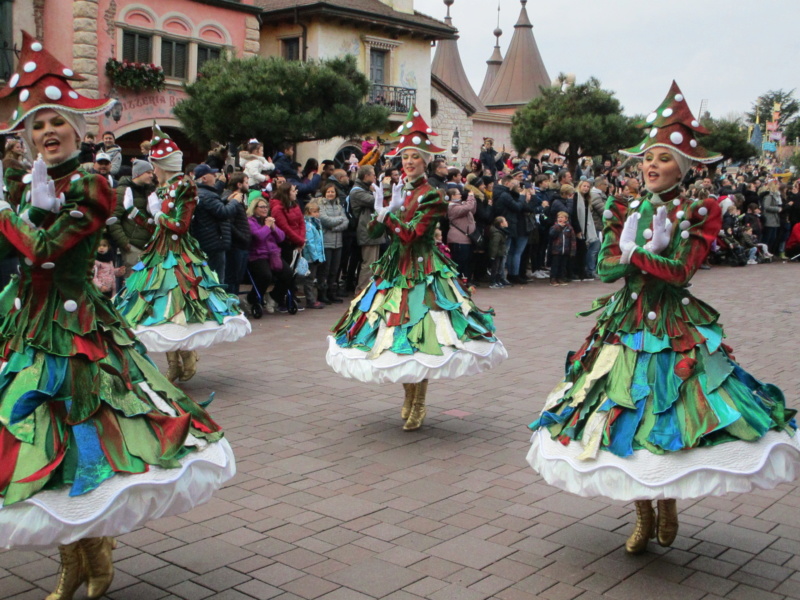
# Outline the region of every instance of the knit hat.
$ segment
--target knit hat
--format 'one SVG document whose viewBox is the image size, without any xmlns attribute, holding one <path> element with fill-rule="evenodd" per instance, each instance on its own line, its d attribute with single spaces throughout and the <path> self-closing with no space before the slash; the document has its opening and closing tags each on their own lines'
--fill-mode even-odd
<svg viewBox="0 0 800 600">
<path fill-rule="evenodd" d="M 150 162 L 143 160 L 138 159 L 133 162 L 132 169 L 132 178 L 136 178 L 149 171 L 153 171 L 153 166 Z"/>
<path fill-rule="evenodd" d="M 399 139 L 400 144 L 387 154 L 387 156 L 397 156 L 402 153 L 405 149 L 412 148 L 417 149 L 427 156 L 437 153 L 444 152 L 444 149 L 434 145 L 428 138 L 428 136 L 438 136 L 426 122 L 422 117 L 415 105 L 412 105 L 404 121 L 396 131 L 391 133 L 390 137 Z"/>
<path fill-rule="evenodd" d="M 712 152 L 702 147 L 696 138 L 694 134 L 709 134 L 708 130 L 702 126 L 692 113 L 677 83 L 673 81 L 670 89 L 664 100 L 658 108 L 636 125 L 649 131 L 642 143 L 619 152 L 631 156 L 643 156 L 650 148 L 661 147 L 669 149 L 687 159 L 707 164 L 719 161 L 723 158 L 721 154 Z"/>
<path fill-rule="evenodd" d="M 70 81 L 84 81 L 84 77 L 77 75 L 44 49 L 42 44 L 27 32 L 23 31 L 23 41 L 18 70 L 9 79 L 6 86 L 0 92 L 0 120 L 0 134 L 20 130 L 22 123 L 26 117 L 41 109 L 49 108 L 58 110 L 62 114 L 88 115 L 104 112 L 115 103 L 116 99 L 91 99 L 78 94 L 72 87 Z"/>
<path fill-rule="evenodd" d="M 151 163 L 156 161 L 158 165 L 166 171 L 171 172 L 179 172 L 182 168 L 183 154 L 176 143 L 166 133 L 162 131 L 158 124 L 154 122 L 153 127 L 153 134 L 149 156 Z"/>
</svg>

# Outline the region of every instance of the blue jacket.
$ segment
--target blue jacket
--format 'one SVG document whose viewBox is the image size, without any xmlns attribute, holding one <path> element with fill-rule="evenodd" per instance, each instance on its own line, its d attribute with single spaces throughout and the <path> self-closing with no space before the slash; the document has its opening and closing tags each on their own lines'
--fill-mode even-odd
<svg viewBox="0 0 800 600">
<path fill-rule="evenodd" d="M 325 262 L 325 256 L 322 227 L 320 220 L 314 217 L 305 216 L 306 230 L 306 243 L 303 249 L 303 256 L 309 263 L 316 262 Z"/>
</svg>

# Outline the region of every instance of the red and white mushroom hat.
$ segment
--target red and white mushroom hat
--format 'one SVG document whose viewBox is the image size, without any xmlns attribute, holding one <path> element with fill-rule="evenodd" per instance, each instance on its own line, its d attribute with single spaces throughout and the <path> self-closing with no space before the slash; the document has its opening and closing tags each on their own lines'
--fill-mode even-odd
<svg viewBox="0 0 800 600">
<path fill-rule="evenodd" d="M 436 154 L 446 151 L 443 149 L 433 144 L 428 136 L 438 136 L 426 122 L 414 104 L 412 106 L 405 119 L 398 129 L 389 135 L 393 138 L 399 138 L 399 142 L 398 146 L 388 153 L 387 156 L 397 156 L 406 149 L 413 148 L 429 154 Z"/>
<path fill-rule="evenodd" d="M 631 148 L 620 150 L 621 154 L 632 156 L 642 156 L 652 147 L 663 147 L 668 148 L 691 160 L 703 163 L 712 163 L 723 159 L 722 155 L 708 150 L 702 146 L 696 138 L 696 134 L 706 135 L 710 132 L 694 117 L 683 94 L 674 80 L 666 97 L 659 107 L 636 125 L 649 131 L 643 141 Z"/>
<path fill-rule="evenodd" d="M 154 122 L 153 126 L 151 144 L 149 156 L 151 160 L 163 160 L 169 158 L 177 153 L 182 153 L 175 141 L 170 138 L 168 134 L 161 130 L 160 126 Z"/>
<path fill-rule="evenodd" d="M 49 108 L 72 113 L 86 115 L 101 113 L 107 110 L 117 101 L 112 98 L 95 99 L 84 97 L 72 88 L 71 81 L 81 81 L 86 78 L 76 74 L 43 48 L 43 44 L 23 30 L 23 44 L 17 70 L 9 79 L 5 87 L 0 90 L 0 120 L 0 133 L 6 133 L 22 130 L 25 117 L 41 109 Z"/>
</svg>

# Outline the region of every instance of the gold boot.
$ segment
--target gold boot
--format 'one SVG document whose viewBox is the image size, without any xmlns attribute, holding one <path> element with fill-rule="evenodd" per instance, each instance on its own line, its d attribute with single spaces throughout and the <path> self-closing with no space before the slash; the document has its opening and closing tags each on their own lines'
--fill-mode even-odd
<svg viewBox="0 0 800 600">
<path fill-rule="evenodd" d="M 99 598 L 105 594 L 112 582 L 114 574 L 112 551 L 115 545 L 113 537 L 98 537 L 96 538 L 86 538 L 79 541 L 85 557 L 86 565 L 86 570 L 88 574 L 87 589 L 87 597 L 91 599 Z"/>
<path fill-rule="evenodd" d="M 406 431 L 413 431 L 418 429 L 422 426 L 426 413 L 426 409 L 425 404 L 428 380 L 426 379 L 415 385 L 415 392 L 410 414 L 403 428 Z"/>
<path fill-rule="evenodd" d="M 174 382 L 181 374 L 181 365 L 179 352 L 175 351 L 173 352 L 167 352 L 166 355 L 168 363 L 168 367 L 165 376 L 170 382 Z"/>
<path fill-rule="evenodd" d="M 72 600 L 75 593 L 86 580 L 88 577 L 83 554 L 80 546 L 81 540 L 68 545 L 58 547 L 61 559 L 61 569 L 57 587 L 55 591 L 48 595 L 46 600 Z"/>
<path fill-rule="evenodd" d="M 631 554 L 638 554 L 642 552 L 646 549 L 649 539 L 655 537 L 656 533 L 656 524 L 655 513 L 650 500 L 645 500 L 641 501 L 635 501 L 635 505 L 637 517 L 635 528 L 633 532 L 626 542 L 626 551 Z"/>
<path fill-rule="evenodd" d="M 185 382 L 191 379 L 196 373 L 196 364 L 198 360 L 197 352 L 193 351 L 180 351 L 180 355 L 183 363 L 182 373 L 179 379 L 181 382 Z"/>
<path fill-rule="evenodd" d="M 657 500 L 658 515 L 657 532 L 658 541 L 661 546 L 667 547 L 671 546 L 677 536 L 678 528 L 678 519 L 676 501 L 675 499 Z"/>
<path fill-rule="evenodd" d="M 416 384 L 410 383 L 402 383 L 405 393 L 405 397 L 403 405 L 401 411 L 401 418 L 406 421 L 410 415 L 416 388 Z"/>
</svg>

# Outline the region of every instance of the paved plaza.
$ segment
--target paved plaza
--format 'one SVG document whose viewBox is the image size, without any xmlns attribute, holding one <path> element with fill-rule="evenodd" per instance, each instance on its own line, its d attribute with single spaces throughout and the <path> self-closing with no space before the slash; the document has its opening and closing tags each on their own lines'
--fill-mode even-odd
<svg viewBox="0 0 800 600">
<path fill-rule="evenodd" d="M 525 462 L 529 435 L 525 425 L 535 418 L 547 393 L 559 380 L 567 350 L 577 348 L 593 324 L 592 318 L 575 319 L 575 312 L 588 308 L 595 296 L 615 290 L 619 284 L 577 283 L 557 289 L 540 282 L 507 290 L 477 289 L 477 304 L 496 307 L 498 331 L 511 357 L 489 374 L 430 383 L 428 419 L 420 432 L 403 433 L 400 418 L 401 385 L 369 386 L 333 375 L 324 361 L 326 329 L 339 317 L 341 306 L 292 316 L 271 314 L 253 322 L 253 334 L 239 342 L 200 352 L 199 374 L 185 388 L 199 401 L 216 390 L 210 412 L 226 431 L 238 461 L 238 475 L 207 504 L 183 515 L 159 520 L 119 538 L 115 581 L 107 597 L 121 599 L 431 600 L 531 599 L 568 600 L 699 600 L 800 599 L 800 491 L 795 484 L 746 495 L 679 502 L 681 530 L 673 547 L 665 550 L 653 542 L 648 553 L 630 558 L 623 548 L 633 520 L 632 505 L 575 497 L 544 484 Z M 718 309 L 737 358 L 751 373 L 784 389 L 789 407 L 800 408 L 800 264 L 705 270 L 696 275 L 692 292 Z M 15 551 L 0 553 L 0 599 L 42 600 L 56 583 L 56 549 L 45 553 Z M 164 369 L 164 355 L 155 358 Z"/>
</svg>

